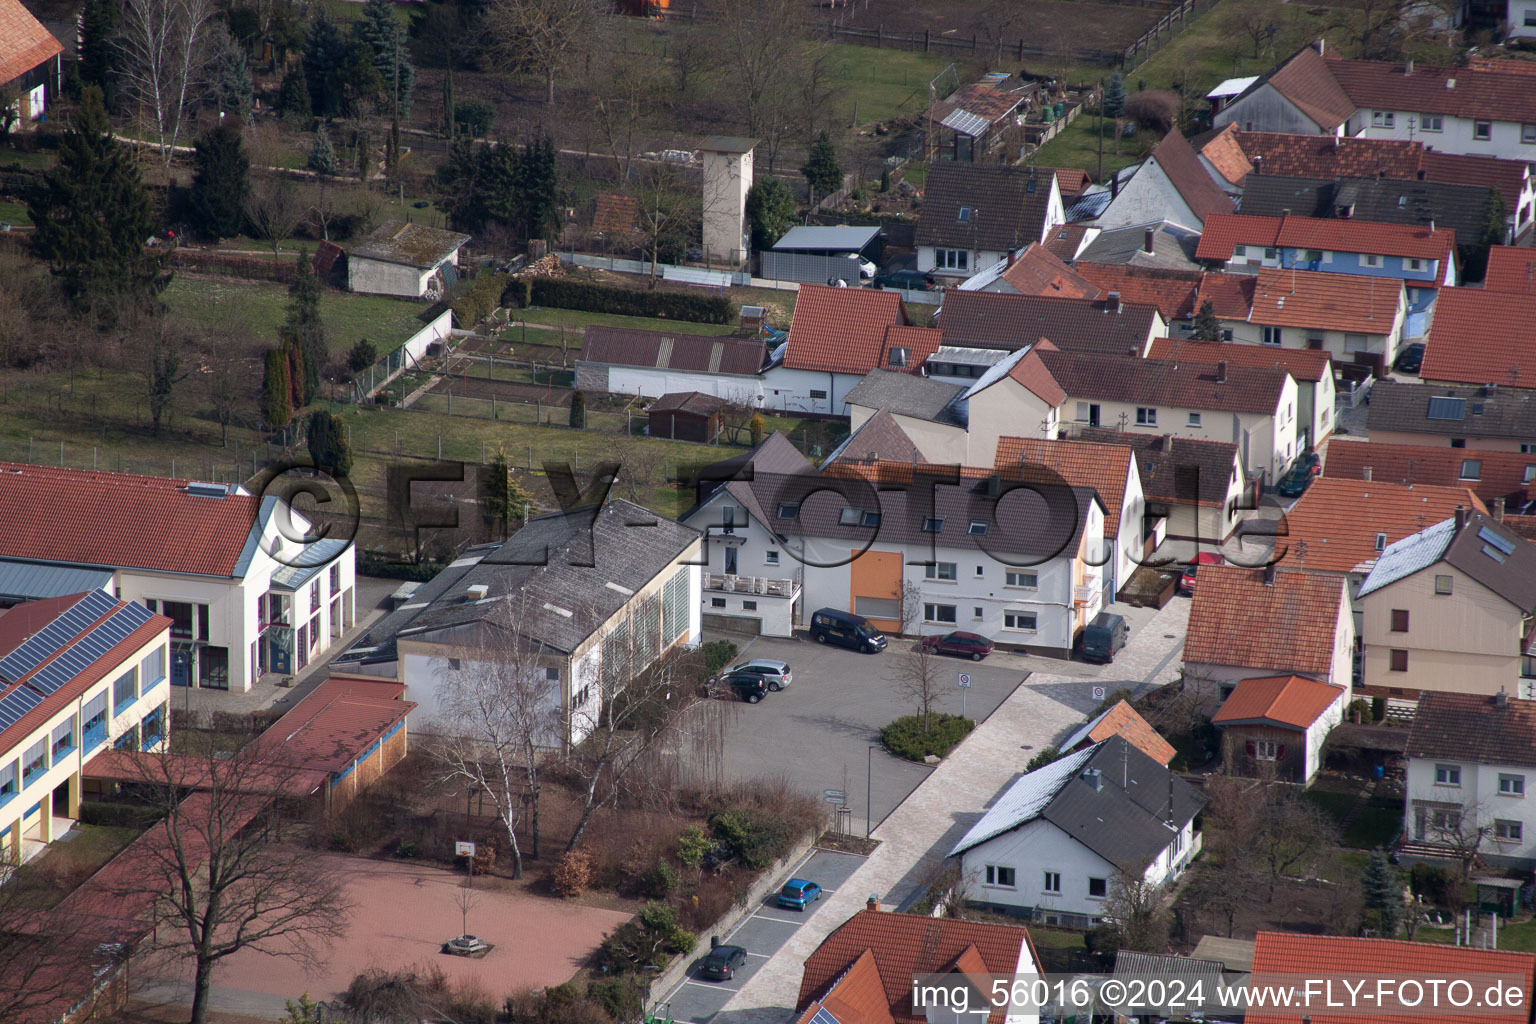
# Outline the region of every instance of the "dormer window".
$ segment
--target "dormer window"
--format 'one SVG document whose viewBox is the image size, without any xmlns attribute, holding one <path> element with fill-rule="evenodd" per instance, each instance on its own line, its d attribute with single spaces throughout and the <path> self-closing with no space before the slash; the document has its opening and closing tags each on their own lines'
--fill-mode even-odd
<svg viewBox="0 0 1536 1024">
<path fill-rule="evenodd" d="M 971 219 L 972 208 L 969 206 L 960 206 L 958 214 L 958 223 L 969 223 Z"/>
<path fill-rule="evenodd" d="M 889 353 L 889 366 L 894 367 L 907 367 L 909 351 L 906 347 L 893 347 Z"/>
</svg>

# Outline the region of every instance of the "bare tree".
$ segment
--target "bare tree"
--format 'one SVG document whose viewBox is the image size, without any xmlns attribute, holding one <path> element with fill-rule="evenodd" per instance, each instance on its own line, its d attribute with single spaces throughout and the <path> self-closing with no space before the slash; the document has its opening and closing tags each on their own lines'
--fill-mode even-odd
<svg viewBox="0 0 1536 1024">
<path fill-rule="evenodd" d="M 1463 883 L 1467 880 L 1479 862 L 1483 843 L 1494 831 L 1493 823 L 1482 802 L 1471 806 L 1424 808 L 1423 840 L 1441 848 L 1458 863 Z M 1416 823 L 1415 836 L 1421 832 Z"/>
<path fill-rule="evenodd" d="M 163 318 L 155 318 L 141 322 L 134 334 L 132 344 L 135 371 L 143 382 L 154 436 L 159 436 L 163 419 L 171 409 L 177 387 L 190 375 L 191 370 L 183 368 L 184 347 L 187 340 L 183 328 Z"/>
<path fill-rule="evenodd" d="M 902 698 L 911 702 L 922 721 L 924 733 L 929 731 L 934 710 L 943 700 L 947 692 L 941 682 L 942 669 L 933 650 L 920 643 L 915 643 L 898 666 L 895 682 L 897 692 Z"/>
<path fill-rule="evenodd" d="M 307 849 L 281 842 L 273 797 L 306 789 L 298 786 L 297 771 L 285 761 L 281 740 L 259 737 L 233 753 L 217 751 L 211 742 L 202 752 L 173 758 L 148 754 L 132 759 L 135 789 L 162 817 L 149 831 L 138 876 L 123 883 L 123 893 L 153 900 L 157 946 L 195 962 L 191 1024 L 206 1024 L 213 973 L 223 960 L 247 948 L 312 963 L 322 961 L 327 944 L 341 938 L 349 905 L 342 876 Z"/>
<path fill-rule="evenodd" d="M 1273 5 L 1266 0 L 1245 0 L 1229 10 L 1230 27 L 1252 42 L 1252 58 L 1258 60 L 1266 46 L 1272 46 L 1279 31 L 1279 26 Z"/>
<path fill-rule="evenodd" d="M 56 880 L 34 872 L 16 872 L 7 849 L 0 851 L 0 1021 L 55 1020 L 60 1013 L 56 1003 L 73 995 L 101 973 L 98 969 L 121 961 L 129 951 L 120 932 L 110 932 L 67 908 L 45 909 L 58 901 Z"/>
<path fill-rule="evenodd" d="M 595 0 L 494 0 L 486 15 L 486 27 L 492 56 L 507 70 L 537 75 L 545 81 L 547 104 L 555 103 L 555 83 L 557 76 L 579 58 L 598 32 L 604 16 L 604 8 Z"/>
<path fill-rule="evenodd" d="M 268 242 L 272 247 L 275 260 L 279 255 L 282 242 L 290 238 L 308 213 L 294 185 L 285 175 L 273 174 L 260 177 L 253 183 L 242 205 L 247 220 L 253 233 Z"/>
<path fill-rule="evenodd" d="M 919 624 L 922 620 L 923 602 L 923 593 L 920 585 L 910 579 L 903 578 L 901 586 L 900 598 L 901 632 L 906 635 L 917 634 Z"/>
<path fill-rule="evenodd" d="M 522 878 L 523 868 L 520 836 L 525 815 L 529 823 L 531 856 L 539 856 L 539 800 L 542 760 L 546 752 L 560 745 L 561 720 L 560 703 L 546 676 L 547 653 L 518 628 L 533 597 L 526 591 L 510 599 L 482 628 L 485 641 L 460 657 L 460 668 L 442 673 L 438 683 L 441 716 L 434 730 L 440 734 L 431 751 L 444 781 L 461 780 L 490 798 L 513 859 L 513 877 Z"/>
<path fill-rule="evenodd" d="M 612 159 L 620 182 L 627 182 L 630 178 L 634 158 L 636 134 L 645 130 L 656 104 L 664 93 L 657 66 L 649 57 L 621 53 L 610 56 L 609 82 L 592 97 L 591 112 L 595 124 Z"/>
<path fill-rule="evenodd" d="M 1144 871 L 1131 866 L 1123 866 L 1111 878 L 1104 916 L 1119 933 L 1121 948 L 1142 952 L 1161 953 L 1167 950 L 1169 932 L 1170 892 L 1166 886 L 1147 880 Z"/>
<path fill-rule="evenodd" d="M 207 368 L 212 375 L 209 392 L 215 417 L 221 428 L 221 447 L 228 447 L 228 429 L 234 419 L 244 393 L 241 389 L 235 361 L 227 357 L 215 357 Z"/>
<path fill-rule="evenodd" d="M 676 165 L 670 162 L 649 161 L 642 163 L 629 190 L 637 202 L 637 228 L 643 239 L 644 248 L 651 265 L 651 275 L 654 279 L 659 274 L 660 250 L 681 240 L 682 235 L 695 236 L 694 226 L 700 215 L 696 191 L 690 187 Z"/>
<path fill-rule="evenodd" d="M 763 106 L 779 82 L 786 45 L 802 36 L 802 6 L 795 0 L 720 0 L 712 27 L 716 47 L 730 69 L 733 92 L 739 104 L 748 135 L 757 136 L 762 129 Z"/>
<path fill-rule="evenodd" d="M 169 169 L 177 145 L 189 119 L 189 109 L 202 91 L 202 80 L 208 57 L 207 39 L 216 10 L 213 0 L 127 0 L 124 6 L 117 43 L 123 55 L 122 71 L 144 126 L 152 135 L 165 165 Z"/>
<path fill-rule="evenodd" d="M 1322 810 L 1282 787 L 1268 787 L 1269 801 L 1264 825 L 1250 838 L 1250 851 L 1269 872 L 1269 895 L 1272 900 L 1280 878 L 1321 863 L 1338 846 L 1338 830 L 1332 819 Z"/>
</svg>

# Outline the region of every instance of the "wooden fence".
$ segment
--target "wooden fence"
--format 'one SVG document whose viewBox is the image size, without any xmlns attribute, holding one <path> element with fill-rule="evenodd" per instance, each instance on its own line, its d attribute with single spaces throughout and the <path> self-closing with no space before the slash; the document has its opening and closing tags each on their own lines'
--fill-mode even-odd
<svg viewBox="0 0 1536 1024">
<path fill-rule="evenodd" d="M 274 260 L 265 258 L 221 253 L 210 250 L 176 248 L 169 251 L 167 261 L 170 266 L 191 272 L 247 279 L 292 283 L 297 277 L 297 257 L 286 253 L 284 259 Z"/>
</svg>

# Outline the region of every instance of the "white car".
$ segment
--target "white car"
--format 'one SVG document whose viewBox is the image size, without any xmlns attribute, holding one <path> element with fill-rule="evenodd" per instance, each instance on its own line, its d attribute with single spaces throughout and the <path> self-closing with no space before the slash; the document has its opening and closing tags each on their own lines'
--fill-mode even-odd
<svg viewBox="0 0 1536 1024">
<path fill-rule="evenodd" d="M 859 276 L 866 279 L 874 277 L 877 271 L 877 267 L 873 262 L 863 258 L 855 253 L 840 253 L 839 256 L 856 262 L 859 268 Z"/>
</svg>

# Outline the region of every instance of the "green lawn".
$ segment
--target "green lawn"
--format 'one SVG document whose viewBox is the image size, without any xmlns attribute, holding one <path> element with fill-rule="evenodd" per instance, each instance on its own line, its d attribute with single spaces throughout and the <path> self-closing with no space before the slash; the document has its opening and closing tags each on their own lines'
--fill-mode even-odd
<svg viewBox="0 0 1536 1024">
<path fill-rule="evenodd" d="M 854 44 L 830 44 L 836 83 L 834 98 L 829 105 L 843 123 L 867 123 L 892 119 L 921 111 L 927 105 L 927 87 L 930 80 L 946 68 L 952 60 L 948 56 L 876 48 Z"/>
<path fill-rule="evenodd" d="M 540 307 L 513 310 L 513 319 L 533 324 L 564 328 L 574 332 L 566 336 L 566 344 L 574 349 L 581 344 L 580 331 L 589 325 L 623 327 L 682 334 L 721 336 L 733 333 L 736 329 L 735 325 L 715 325 L 683 321 Z M 541 331 L 528 337 L 528 342 L 547 345 L 561 343 L 557 332 Z M 515 326 L 502 331 L 502 340 L 521 340 L 522 332 Z"/>
<path fill-rule="evenodd" d="M 1536 919 L 1507 924 L 1501 919 L 1499 924 L 1497 941 L 1499 949 L 1515 951 L 1536 952 Z M 1415 933 L 1413 941 L 1446 944 L 1454 943 L 1457 931 L 1453 928 L 1442 928 L 1420 927 Z M 1486 925 L 1486 915 L 1481 922 Z"/>
<path fill-rule="evenodd" d="M 1390 846 L 1403 827 L 1403 808 L 1400 803 L 1392 806 L 1369 804 L 1361 808 L 1346 830 L 1343 838 L 1346 845 L 1361 849 L 1384 848 Z"/>
<path fill-rule="evenodd" d="M 164 300 L 172 312 L 204 327 L 218 330 L 236 322 L 249 330 L 260 341 L 275 342 L 289 302 L 286 287 L 275 283 L 230 281 L 178 275 L 164 293 Z M 363 338 L 371 339 L 381 352 L 400 344 L 423 326 L 417 315 L 427 308 L 424 304 L 389 297 L 325 291 L 320 302 L 329 346 L 334 353 L 344 351 Z"/>
<path fill-rule="evenodd" d="M 4 221 L 14 225 L 32 225 L 26 204 L 6 201 L 0 201 L 0 221 Z"/>
</svg>

